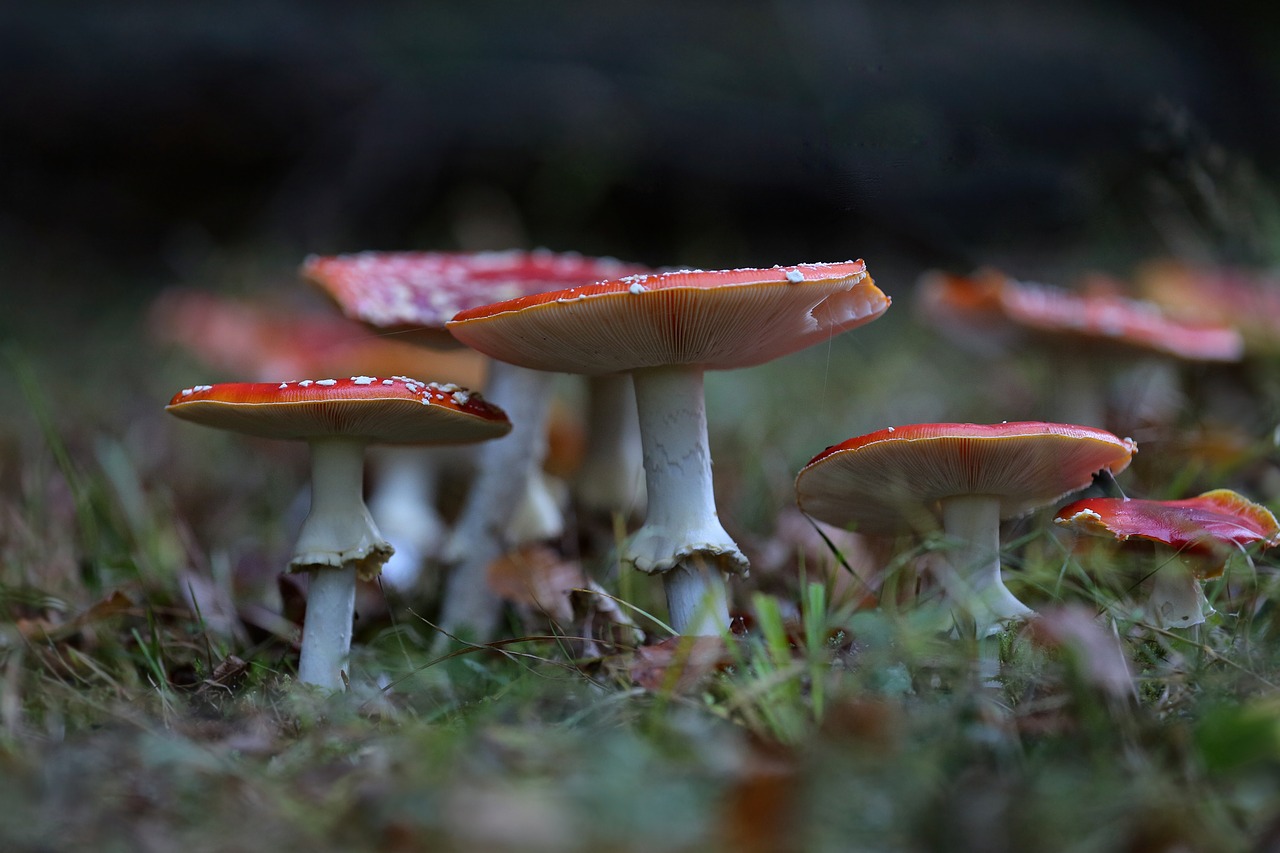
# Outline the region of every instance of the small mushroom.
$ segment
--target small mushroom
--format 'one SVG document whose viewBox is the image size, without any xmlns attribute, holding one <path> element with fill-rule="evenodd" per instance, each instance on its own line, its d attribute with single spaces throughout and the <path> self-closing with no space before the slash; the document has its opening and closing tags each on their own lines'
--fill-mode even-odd
<svg viewBox="0 0 1280 853">
<path fill-rule="evenodd" d="M 1034 613 L 1004 586 L 1000 563 L 1000 520 L 1025 514 L 1089 485 L 1095 473 L 1106 468 L 1115 474 L 1127 467 L 1136 448 L 1133 442 L 1096 428 L 1039 422 L 1009 422 L 993 425 L 945 423 L 892 427 L 848 440 L 818 453 L 800 472 L 795 486 L 799 508 L 820 521 L 848 526 L 860 533 L 898 535 L 940 527 L 954 547 L 945 555 L 950 569 L 940 579 L 946 596 L 966 624 L 972 622 L 978 639 L 996 633 L 1003 624 L 1026 619 Z"/>
<path fill-rule="evenodd" d="M 1280 526 L 1271 511 L 1228 489 L 1216 489 L 1188 499 L 1162 501 L 1120 498 L 1093 498 L 1077 501 L 1059 510 L 1054 522 L 1081 532 L 1125 542 L 1134 539 L 1156 543 L 1158 557 L 1148 606 L 1160 626 L 1183 628 L 1203 623 L 1208 605 L 1199 580 L 1220 576 L 1230 555 L 1251 546 L 1266 548 L 1280 546 Z"/>
<path fill-rule="evenodd" d="M 289 571 L 311 573 L 298 679 L 332 690 L 341 689 L 350 648 L 356 579 L 376 577 L 393 551 L 370 517 L 362 497 L 364 448 L 369 444 L 459 444 L 499 438 L 512 428 L 503 411 L 462 388 L 397 377 L 352 376 L 348 378 L 259 383 L 229 383 L 188 387 L 173 396 L 166 410 L 180 419 L 265 438 L 307 441 L 311 451 L 312 505 L 297 541 Z"/>
<path fill-rule="evenodd" d="M 373 333 L 366 325 L 331 313 L 311 310 L 280 300 L 233 298 L 194 289 L 176 288 L 164 292 L 153 304 L 149 319 L 150 334 L 162 341 L 179 345 L 216 370 L 262 382 L 278 376 L 317 375 L 431 375 L 465 387 L 477 387 L 484 379 L 484 357 L 459 347 L 448 351 L 431 350 Z M 373 447 L 368 455 L 372 481 L 368 503 L 371 514 L 396 551 L 383 570 L 383 581 L 400 590 L 413 588 L 425 563 L 442 545 L 447 524 L 436 507 L 437 485 L 450 460 L 440 448 Z"/>
<path fill-rule="evenodd" d="M 663 574 L 672 627 L 680 634 L 715 635 L 729 627 L 725 574 L 746 574 L 748 561 L 719 522 L 714 499 L 703 384 L 704 371 L 752 366 L 791 353 L 878 318 L 889 307 L 889 300 L 874 284 L 861 260 L 841 263 L 717 271 L 688 271 L 631 276 L 461 311 L 447 326 L 458 339 L 493 358 L 539 370 L 592 375 L 631 373 L 635 388 L 648 493 L 645 524 L 625 543 L 621 559 L 643 572 Z"/>
</svg>

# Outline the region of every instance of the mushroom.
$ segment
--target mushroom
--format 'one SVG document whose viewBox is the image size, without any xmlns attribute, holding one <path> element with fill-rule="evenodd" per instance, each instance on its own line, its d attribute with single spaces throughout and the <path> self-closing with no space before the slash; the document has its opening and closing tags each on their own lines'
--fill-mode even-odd
<svg viewBox="0 0 1280 853">
<path fill-rule="evenodd" d="M 977 639 L 996 634 L 1004 623 L 1022 621 L 1034 613 L 1004 586 L 1000 562 L 1000 520 L 1025 514 L 1091 484 L 1094 473 L 1106 468 L 1115 474 L 1127 467 L 1137 445 L 1097 428 L 1040 422 L 1007 422 L 999 424 L 939 423 L 892 427 L 846 440 L 819 453 L 800 472 L 795 486 L 799 508 L 819 521 L 848 526 L 860 533 L 899 535 L 938 526 L 954 546 L 945 554 L 949 569 L 939 579 L 945 595 L 966 624 L 972 621 Z"/>
<path fill-rule="evenodd" d="M 1240 268 L 1195 265 L 1168 259 L 1148 262 L 1137 269 L 1134 275 L 1141 293 L 1176 318 L 1190 322 L 1208 322 L 1231 326 L 1239 330 L 1249 352 L 1265 356 L 1280 353 L 1280 283 L 1272 273 Z"/>
<path fill-rule="evenodd" d="M 747 573 L 748 561 L 720 523 L 715 509 L 703 385 L 704 370 L 749 367 L 791 353 L 878 318 L 889 307 L 889 299 L 875 286 L 860 260 L 841 263 L 717 271 L 684 271 L 634 276 L 521 298 L 460 312 L 447 326 L 459 340 L 493 358 L 539 370 L 595 375 L 631 373 L 635 388 L 648 493 L 646 522 L 624 545 L 620 559 L 643 572 L 663 574 L 672 627 L 680 634 L 718 634 L 729 626 L 724 575 Z"/>
<path fill-rule="evenodd" d="M 469 388 L 484 382 L 483 357 L 468 350 L 433 351 L 371 332 L 367 326 L 349 319 L 306 309 L 280 300 L 237 299 L 202 291 L 182 288 L 165 291 L 153 304 L 149 320 L 150 333 L 160 340 L 181 346 L 215 369 L 263 382 L 278 376 L 315 375 L 432 375 Z M 383 568 L 382 580 L 398 589 L 412 589 L 425 563 L 441 546 L 447 524 L 435 506 L 438 481 L 449 460 L 438 447 L 374 447 L 368 455 L 372 478 L 368 506 L 373 518 L 396 552 Z"/>
<path fill-rule="evenodd" d="M 460 346 L 445 330 L 445 323 L 460 310 L 510 298 L 637 272 L 647 268 L 607 258 L 592 258 L 572 253 L 510 251 L 450 254 L 446 252 L 364 253 L 307 259 L 301 273 L 328 291 L 348 315 L 380 328 L 403 333 L 408 339 L 436 348 Z M 505 364 L 493 363 L 484 394 L 509 412 L 514 427 L 509 437 L 486 446 L 476 463 L 476 477 L 441 559 L 453 568 L 446 585 L 441 621 L 448 631 L 466 628 L 476 640 L 489 636 L 497 623 L 501 603 L 484 582 L 486 567 L 506 551 L 523 543 L 556 537 L 564 530 L 557 500 L 548 492 L 540 472 L 546 449 L 546 423 L 553 376 Z M 515 523 L 522 518 L 539 522 L 531 527 Z M 637 479 L 633 471 L 622 478 Z"/>
<path fill-rule="evenodd" d="M 1255 544 L 1266 549 L 1280 544 L 1280 525 L 1268 509 L 1229 489 L 1216 489 L 1188 499 L 1163 501 L 1120 498 L 1092 498 L 1074 502 L 1058 511 L 1055 522 L 1075 530 L 1124 542 L 1135 539 L 1156 543 L 1158 558 L 1149 603 L 1153 615 L 1160 626 L 1182 628 L 1204 623 L 1208 603 L 1198 580 L 1220 576 L 1230 555 Z"/>
<path fill-rule="evenodd" d="M 458 386 L 422 382 L 402 376 L 383 378 L 355 376 L 349 378 L 259 383 L 229 383 L 188 387 L 172 397 L 166 411 L 185 420 L 260 437 L 307 441 L 311 451 L 312 505 L 297 540 L 289 571 L 311 573 L 298 679 L 332 690 L 341 689 L 350 646 L 356 579 L 376 577 L 393 551 L 372 520 L 362 498 L 364 446 L 373 443 L 399 444 L 414 443 L 455 444 L 498 438 L 512 428 L 503 411 Z"/>
<path fill-rule="evenodd" d="M 1146 365 L 1134 378 L 1150 401 L 1162 387 L 1166 396 L 1177 397 L 1176 378 L 1160 366 L 1172 361 L 1227 362 L 1240 360 L 1244 349 L 1240 335 L 1228 326 L 1179 321 L 1168 316 L 1154 303 L 1123 297 L 1112 282 L 1095 276 L 1089 289 L 1077 291 L 1015 280 L 988 268 L 969 278 L 931 272 L 922 278 L 917 293 L 919 309 L 926 321 L 970 348 L 989 355 L 1038 342 L 1041 348 L 1061 357 L 1055 359 L 1054 397 L 1058 416 L 1076 423 L 1107 424 L 1105 394 L 1099 391 L 1099 375 L 1108 373 L 1115 362 Z"/>
</svg>

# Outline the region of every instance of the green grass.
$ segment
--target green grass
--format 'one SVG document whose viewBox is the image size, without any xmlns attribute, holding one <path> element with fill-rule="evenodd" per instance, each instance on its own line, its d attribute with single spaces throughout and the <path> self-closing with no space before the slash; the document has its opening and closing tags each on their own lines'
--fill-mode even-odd
<svg viewBox="0 0 1280 853">
<path fill-rule="evenodd" d="M 434 658 L 433 602 L 370 590 L 362 608 L 348 694 L 319 697 L 292 682 L 296 656 L 276 571 L 286 561 L 303 454 L 167 422 L 160 406 L 174 389 L 206 377 L 194 365 L 142 343 L 134 305 L 102 319 L 89 335 L 97 359 L 75 367 L 28 335 L 7 348 L 2 370 L 21 403 L 0 417 L 0 846 L 7 850 L 929 850 L 1237 850 L 1274 843 L 1280 828 L 1280 623 L 1273 558 L 1241 560 L 1207 589 L 1219 612 L 1197 632 L 1160 631 L 1134 618 L 1132 584 L 1143 568 L 1115 555 L 1087 565 L 1039 517 L 1006 537 L 1011 587 L 1045 613 L 1045 627 L 1001 636 L 1002 682 L 993 688 L 974 677 L 973 650 L 925 631 L 911 606 L 867 609 L 832 555 L 779 541 L 775 526 L 798 466 L 826 445 L 886 424 L 932 419 L 1020 419 L 1035 412 L 1002 410 L 971 383 L 983 368 L 913 328 L 905 297 L 877 324 L 774 365 L 709 378 L 709 408 L 722 516 L 754 557 L 781 547 L 786 559 L 734 588 L 752 629 L 718 650 L 654 648 L 666 634 L 644 612 L 662 615 L 658 583 L 628 573 L 603 583 L 638 608 L 629 615 L 650 634 L 643 652 L 625 631 L 592 648 L 577 641 L 582 625 L 549 625 L 534 611 L 509 617 L 510 640 Z M 1156 435 L 1121 482 L 1133 495 L 1230 485 L 1273 506 L 1279 496 L 1267 419 L 1280 400 L 1259 400 L 1251 456 L 1235 470 L 1161 452 L 1174 436 Z M 912 557 L 940 544 L 903 542 L 890 579 L 907 585 Z M 645 689 L 637 673 L 649 653 L 662 679 Z M 102 379 L 123 376 L 128 393 L 106 394 Z M 680 661 L 701 665 L 700 677 L 679 679 Z M 918 380 L 905 399 L 894 392 L 910 376 Z"/>
</svg>

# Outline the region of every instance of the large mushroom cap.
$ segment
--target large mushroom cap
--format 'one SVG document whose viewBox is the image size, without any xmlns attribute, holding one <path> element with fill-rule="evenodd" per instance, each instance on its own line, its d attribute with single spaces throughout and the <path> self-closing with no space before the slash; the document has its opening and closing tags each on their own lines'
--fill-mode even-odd
<svg viewBox="0 0 1280 853">
<path fill-rule="evenodd" d="M 1146 263 L 1134 273 L 1139 287 L 1145 297 L 1161 305 L 1168 314 L 1181 320 L 1229 325 L 1239 330 L 1249 350 L 1264 354 L 1280 352 L 1280 284 L 1271 272 L 1227 267 L 1196 266 L 1168 259 Z"/>
<path fill-rule="evenodd" d="M 1202 317 L 1195 320 L 1173 318 L 1154 303 L 1125 297 L 1108 288 L 1077 291 L 1011 279 L 989 268 L 969 277 L 931 273 L 922 278 L 917 299 L 927 321 L 958 336 L 993 338 L 1006 345 L 1020 334 L 1034 334 L 1067 344 L 1084 343 L 1135 352 L 1144 351 L 1192 361 L 1238 361 L 1243 355 L 1243 341 L 1237 330 Z"/>
<path fill-rule="evenodd" d="M 371 443 L 404 444 L 445 444 L 473 442 L 500 437 L 512 429 L 504 412 L 474 393 L 453 385 L 440 385 L 399 376 L 391 378 L 356 376 L 347 378 L 293 381 L 274 383 L 227 383 L 189 387 L 174 395 L 166 409 L 175 416 L 201 424 L 266 438 L 304 440 L 329 437 L 346 437 Z"/>
<path fill-rule="evenodd" d="M 348 316 L 376 327 L 420 333 L 420 342 L 438 346 L 456 346 L 456 342 L 444 331 L 445 323 L 461 310 L 541 292 L 648 271 L 646 267 L 617 260 L 541 250 L 528 251 L 512 250 L 474 253 L 448 252 L 365 252 L 332 256 L 313 256 L 306 259 L 301 270 L 303 277 L 324 289 Z"/>
<path fill-rule="evenodd" d="M 1055 517 L 1055 522 L 1090 534 L 1113 537 L 1120 542 L 1135 538 L 1165 544 L 1177 550 L 1214 556 L 1219 567 L 1230 552 L 1259 542 L 1269 548 L 1280 544 L 1280 525 L 1268 509 L 1229 489 L 1217 489 L 1189 499 L 1164 501 L 1116 498 L 1093 498 L 1077 501 L 1063 508 Z"/>
<path fill-rule="evenodd" d="M 891 301 L 876 287 L 860 261 L 717 271 L 685 271 L 633 276 L 523 297 L 460 312 L 447 327 L 463 343 L 497 359 L 540 370 L 599 375 L 667 365 L 688 365 L 711 369 L 729 369 L 757 365 L 804 348 L 880 317 Z"/>
<path fill-rule="evenodd" d="M 999 497 L 1001 518 L 1018 516 L 1088 485 L 1097 471 L 1107 469 L 1116 474 L 1127 467 L 1137 445 L 1098 428 L 1039 422 L 1009 422 L 994 425 L 945 423 L 892 427 L 848 440 L 820 452 L 800 471 L 796 486 L 799 508 L 817 519 L 839 525 L 853 523 L 860 532 L 890 534 L 912 532 L 924 516 L 937 518 L 939 500 L 966 494 Z"/>
</svg>

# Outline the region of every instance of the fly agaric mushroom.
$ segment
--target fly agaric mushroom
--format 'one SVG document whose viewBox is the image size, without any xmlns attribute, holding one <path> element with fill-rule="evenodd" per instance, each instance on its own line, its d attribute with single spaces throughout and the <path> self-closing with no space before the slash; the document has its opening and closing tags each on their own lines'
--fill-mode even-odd
<svg viewBox="0 0 1280 853">
<path fill-rule="evenodd" d="M 1189 627 L 1204 622 L 1207 602 L 1198 580 L 1221 576 L 1229 555 L 1255 545 L 1265 548 L 1280 546 L 1280 525 L 1269 510 L 1228 489 L 1216 489 L 1188 499 L 1163 501 L 1119 498 L 1091 498 L 1072 503 L 1056 513 L 1055 522 L 1081 532 L 1112 538 L 1122 543 L 1135 538 L 1155 543 L 1162 558 L 1156 568 L 1150 605 L 1157 622 L 1164 627 Z"/>
<path fill-rule="evenodd" d="M 260 437 L 306 441 L 311 449 L 312 507 L 298 537 L 289 571 L 311 573 L 299 669 L 299 681 L 333 690 L 340 689 L 350 647 L 356 578 L 374 578 L 393 551 L 372 520 L 362 498 L 363 455 L 366 444 L 456 444 L 499 438 L 512 428 L 503 411 L 458 386 L 427 383 L 401 376 L 384 379 L 356 375 L 350 378 L 261 383 L 228 383 L 185 388 L 172 398 L 166 411 L 185 420 Z"/>
<path fill-rule="evenodd" d="M 436 347 L 458 347 L 458 342 L 445 331 L 445 323 L 460 310 L 512 298 L 642 271 L 648 268 L 615 260 L 542 250 L 530 252 L 514 251 L 463 253 L 432 252 L 376 253 L 308 258 L 302 275 L 327 290 L 349 316 L 384 329 L 406 332 L 413 341 Z M 493 363 L 484 395 L 508 411 L 514 426 L 509 437 L 486 447 L 477 461 L 476 477 L 442 558 L 454 566 L 446 587 L 441 620 L 448 630 L 467 627 L 477 639 L 488 637 L 498 620 L 500 601 L 483 582 L 488 565 L 514 546 L 559 535 L 564 525 L 554 498 L 546 492 L 540 470 L 546 450 L 546 426 L 553 376 L 506 364 Z M 512 521 L 518 518 L 544 520 L 541 528 L 520 530 Z"/>
<path fill-rule="evenodd" d="M 367 326 L 347 318 L 307 310 L 282 301 L 237 299 L 192 289 L 171 289 L 162 294 L 152 306 L 148 324 L 154 338 L 181 346 L 217 370 L 263 382 L 278 376 L 315 375 L 432 375 L 464 387 L 477 387 L 484 381 L 483 356 L 467 350 L 433 351 L 371 332 Z M 438 447 L 373 447 L 368 455 L 372 481 L 368 503 L 370 514 L 396 551 L 383 568 L 382 580 L 400 590 L 414 587 L 424 564 L 442 545 L 448 526 L 436 507 L 437 482 L 449 459 Z"/>
<path fill-rule="evenodd" d="M 491 357 L 538 370 L 597 375 L 630 372 L 635 386 L 648 493 L 645 524 L 624 544 L 622 560 L 645 572 L 663 574 L 672 627 L 681 634 L 718 634 L 729 626 L 724 575 L 746 573 L 749 563 L 718 521 L 715 508 L 703 388 L 704 370 L 756 366 L 879 318 L 890 301 L 874 284 L 861 260 L 842 263 L 718 271 L 685 271 L 635 276 L 516 299 L 460 312 L 447 326 L 459 340 Z"/>
<path fill-rule="evenodd" d="M 1098 374 L 1116 361 L 1146 360 L 1150 369 L 1142 379 L 1145 385 L 1173 387 L 1174 379 L 1162 375 L 1152 359 L 1210 362 L 1237 362 L 1244 352 L 1241 336 L 1228 326 L 1174 320 L 1152 302 L 1125 298 L 1108 284 L 1077 291 L 1015 280 L 989 268 L 969 277 L 931 273 L 922 278 L 917 292 L 918 306 L 926 321 L 975 350 L 989 354 L 1038 342 L 1043 349 L 1065 352 L 1066 357 L 1057 360 L 1058 372 L 1054 391 L 1060 417 L 1079 423 L 1106 423 L 1105 396 L 1098 391 Z"/>
<path fill-rule="evenodd" d="M 1270 273 L 1230 267 L 1197 266 L 1173 260 L 1147 262 L 1136 270 L 1134 276 L 1141 293 L 1178 319 L 1229 325 L 1239 330 L 1249 351 L 1263 355 L 1273 355 L 1280 351 L 1280 282 Z"/>
<path fill-rule="evenodd" d="M 820 521 L 848 526 L 860 533 L 898 535 L 940 527 L 955 546 L 945 555 L 951 571 L 938 578 L 947 597 L 967 621 L 973 621 L 978 639 L 997 633 L 1003 623 L 1025 620 L 1034 613 L 1003 585 L 1000 562 L 1000 520 L 1025 514 L 1089 485 L 1095 473 L 1106 468 L 1115 474 L 1127 467 L 1136 448 L 1133 442 L 1097 428 L 1038 422 L 1009 422 L 998 424 L 941 423 L 892 427 L 844 441 L 819 453 L 800 472 L 795 486 L 799 508 Z"/>
</svg>

